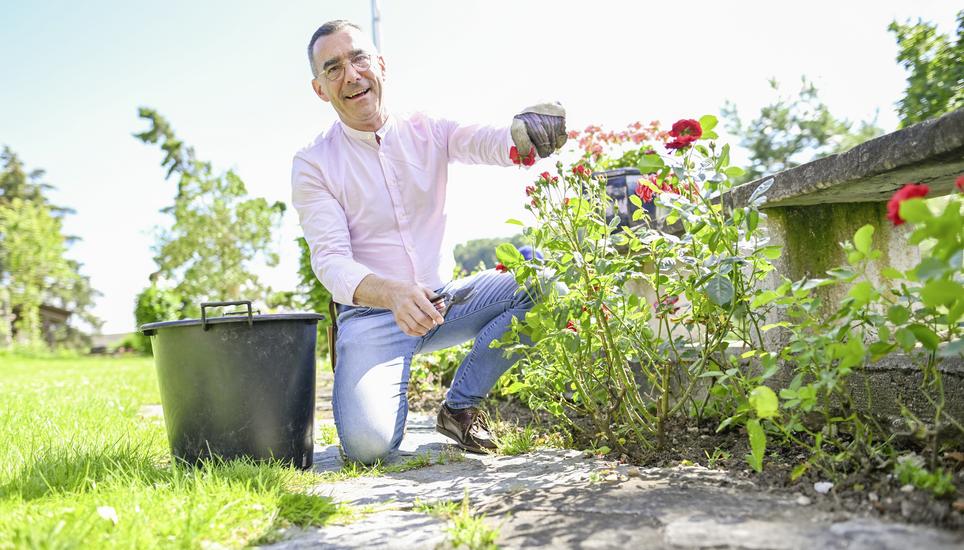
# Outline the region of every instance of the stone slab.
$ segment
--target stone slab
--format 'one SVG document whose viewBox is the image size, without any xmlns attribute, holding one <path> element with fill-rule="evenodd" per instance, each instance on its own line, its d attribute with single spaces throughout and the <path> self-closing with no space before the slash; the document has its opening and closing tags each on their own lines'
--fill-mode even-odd
<svg viewBox="0 0 964 550">
<path fill-rule="evenodd" d="M 315 486 L 311 491 L 356 506 L 374 506 L 378 511 L 350 525 L 288 531 L 287 539 L 269 547 L 274 549 L 309 548 L 444 548 L 446 522 L 411 511 L 415 502 L 461 501 L 468 494 L 473 513 L 484 515 L 486 524 L 499 531 L 498 544 L 504 548 L 766 548 L 792 549 L 827 548 L 964 548 L 964 533 L 883 521 L 840 513 L 827 513 L 785 494 L 766 493 L 749 480 L 735 478 L 722 471 L 693 466 L 670 468 L 636 468 L 570 450 L 544 449 L 517 457 L 466 455 L 464 460 L 375 477 L 363 477 Z M 434 422 L 428 415 L 412 415 L 398 461 L 419 452 L 439 452 L 449 444 L 433 430 Z M 319 448 L 315 468 L 322 471 L 341 467 L 336 446 Z"/>
<path fill-rule="evenodd" d="M 344 549 L 373 548 L 395 550 L 433 550 L 445 542 L 447 523 L 441 520 L 425 514 L 402 511 L 387 511 L 370 515 L 359 521 L 345 525 L 336 525 L 320 528 L 291 530 L 287 533 L 290 538 L 278 543 L 261 547 L 275 550 Z"/>
<path fill-rule="evenodd" d="M 724 199 L 735 207 L 745 205 L 757 187 L 772 177 L 774 183 L 765 194 L 767 199 L 762 208 L 852 202 L 886 202 L 895 190 L 908 182 L 927 183 L 931 188 L 931 197 L 954 192 L 954 178 L 964 172 L 964 108 L 934 119 L 922 122 L 868 141 L 840 154 L 832 155 L 753 181 L 731 190 Z"/>
</svg>

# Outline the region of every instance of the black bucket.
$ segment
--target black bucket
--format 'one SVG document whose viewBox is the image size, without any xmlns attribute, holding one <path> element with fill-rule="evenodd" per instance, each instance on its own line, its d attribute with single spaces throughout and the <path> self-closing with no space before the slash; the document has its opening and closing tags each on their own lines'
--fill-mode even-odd
<svg viewBox="0 0 964 550">
<path fill-rule="evenodd" d="M 297 467 L 309 468 L 313 461 L 313 428 L 315 397 L 315 365 L 316 325 L 323 317 L 316 313 L 252 314 L 251 301 L 201 303 L 202 318 L 145 324 L 139 329 L 151 338 L 166 427 L 173 456 L 190 464 L 209 458 L 231 459 L 245 457 L 261 460 L 272 459 L 288 462 Z M 227 305 L 246 305 L 246 312 L 211 318 L 206 317 L 206 308 Z"/>
<path fill-rule="evenodd" d="M 620 168 L 605 171 L 595 172 L 591 175 L 599 179 L 605 178 L 607 194 L 613 199 L 613 208 L 606 212 L 608 220 L 616 216 L 620 218 L 620 226 L 631 227 L 649 223 L 656 219 L 656 206 L 653 200 L 642 202 L 643 208 L 649 215 L 649 222 L 642 220 L 633 221 L 632 216 L 634 211 L 638 209 L 629 199 L 635 192 L 639 179 L 643 176 L 637 168 Z"/>
</svg>

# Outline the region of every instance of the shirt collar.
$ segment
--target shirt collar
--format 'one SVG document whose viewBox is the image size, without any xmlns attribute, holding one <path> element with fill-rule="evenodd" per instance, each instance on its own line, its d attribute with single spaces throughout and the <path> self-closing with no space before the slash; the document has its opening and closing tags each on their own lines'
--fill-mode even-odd
<svg viewBox="0 0 964 550">
<path fill-rule="evenodd" d="M 378 145 L 375 136 L 378 135 L 379 140 L 383 140 L 387 132 L 394 124 L 394 117 L 389 115 L 382 127 L 374 132 L 368 131 L 363 131 L 352 128 L 343 122 L 339 121 L 343 130 L 349 137 L 363 141 L 372 145 Z"/>
</svg>

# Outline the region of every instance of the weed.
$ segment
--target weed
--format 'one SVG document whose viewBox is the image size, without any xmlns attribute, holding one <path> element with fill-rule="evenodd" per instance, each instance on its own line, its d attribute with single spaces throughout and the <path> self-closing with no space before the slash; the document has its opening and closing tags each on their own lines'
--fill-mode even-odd
<svg viewBox="0 0 964 550">
<path fill-rule="evenodd" d="M 540 439 L 537 435 L 535 430 L 530 424 L 521 429 L 515 426 L 501 423 L 495 427 L 496 436 L 495 438 L 498 449 L 498 453 L 503 455 L 512 456 L 530 452 L 536 449 L 540 446 Z"/>
<path fill-rule="evenodd" d="M 915 455 L 899 457 L 894 472 L 901 484 L 910 484 L 919 489 L 931 492 L 935 497 L 941 497 L 954 493 L 956 489 L 951 474 L 939 468 L 931 472 L 924 467 L 922 459 Z"/>
<path fill-rule="evenodd" d="M 330 424 L 323 424 L 318 427 L 316 438 L 316 443 L 323 445 L 332 445 L 338 443 L 338 437 L 336 427 Z"/>
<path fill-rule="evenodd" d="M 724 464 L 732 458 L 732 454 L 718 447 L 714 449 L 712 454 L 704 450 L 704 453 L 707 458 L 707 467 L 710 469 L 716 469 L 717 465 Z"/>
</svg>

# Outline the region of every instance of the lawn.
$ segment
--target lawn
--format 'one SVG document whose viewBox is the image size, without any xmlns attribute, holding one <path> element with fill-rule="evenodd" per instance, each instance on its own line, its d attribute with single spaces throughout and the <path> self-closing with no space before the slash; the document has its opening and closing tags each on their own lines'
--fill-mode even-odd
<svg viewBox="0 0 964 550">
<path fill-rule="evenodd" d="M 139 414 L 143 405 L 160 403 L 152 359 L 140 357 L 98 358 L 93 357 L 47 358 L 0 355 L 0 520 L 0 548 L 183 548 L 238 547 L 274 540 L 287 525 L 317 525 L 350 519 L 355 512 L 324 497 L 308 495 L 306 489 L 324 480 L 322 475 L 279 466 L 237 462 L 194 469 L 171 463 L 163 421 L 159 417 Z"/>
</svg>

